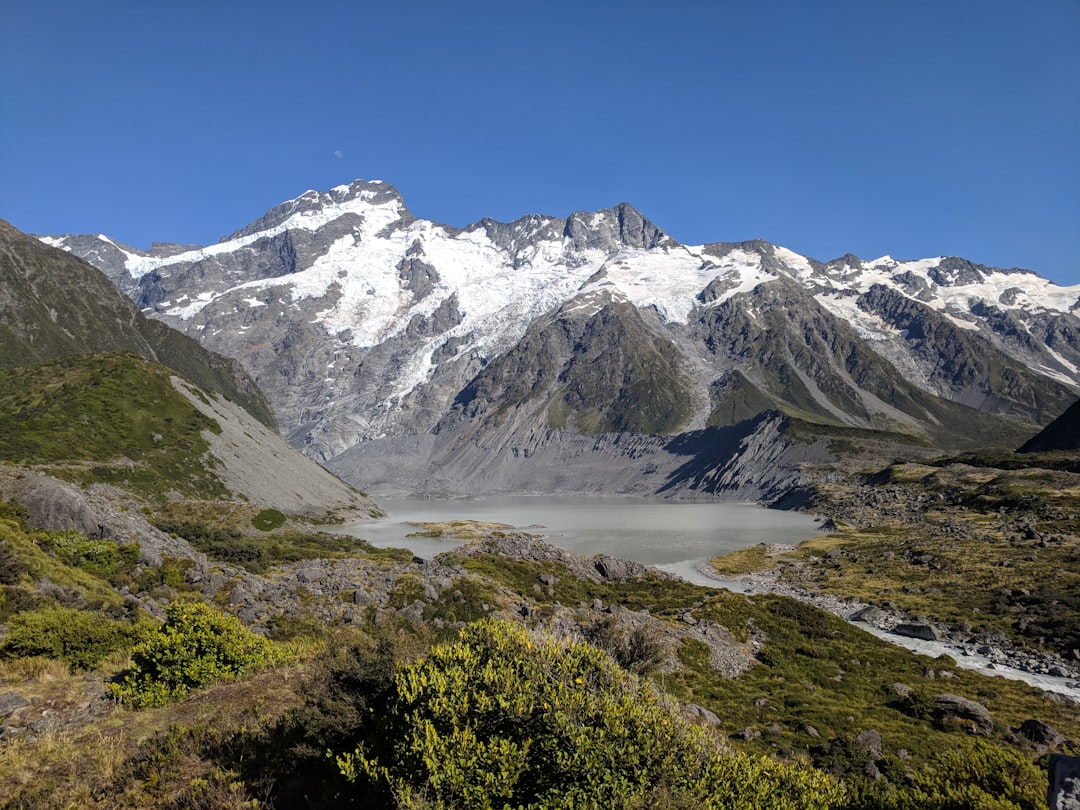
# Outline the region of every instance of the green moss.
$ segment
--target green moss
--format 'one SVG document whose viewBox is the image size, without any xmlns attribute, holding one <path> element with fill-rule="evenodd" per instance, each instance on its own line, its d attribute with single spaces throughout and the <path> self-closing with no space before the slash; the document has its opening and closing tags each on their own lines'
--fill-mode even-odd
<svg viewBox="0 0 1080 810">
<path fill-rule="evenodd" d="M 261 531 L 271 531 L 284 525 L 287 519 L 283 513 L 275 509 L 264 509 L 257 514 L 251 521 L 252 525 L 257 529 Z"/>
</svg>

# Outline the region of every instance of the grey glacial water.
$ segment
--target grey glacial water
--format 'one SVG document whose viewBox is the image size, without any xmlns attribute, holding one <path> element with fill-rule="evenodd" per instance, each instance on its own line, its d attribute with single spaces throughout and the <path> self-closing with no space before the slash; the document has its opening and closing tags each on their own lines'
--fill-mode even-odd
<svg viewBox="0 0 1080 810">
<path fill-rule="evenodd" d="M 389 514 L 387 518 L 343 528 L 347 531 L 381 547 L 395 546 L 408 548 L 425 559 L 459 545 L 457 541 L 407 536 L 419 530 L 409 523 L 455 520 L 497 521 L 541 536 L 548 542 L 574 552 L 588 554 L 610 554 L 668 570 L 700 584 L 715 584 L 693 569 L 696 563 L 718 555 L 761 543 L 797 543 L 814 535 L 818 529 L 813 519 L 801 513 L 772 510 L 753 504 L 733 503 L 676 502 L 633 498 L 580 498 L 557 496 L 500 496 L 468 501 L 408 499 L 379 501 Z"/>
<path fill-rule="evenodd" d="M 462 520 L 501 522 L 539 535 L 552 544 L 583 554 L 609 554 L 651 565 L 701 585 L 744 590 L 736 583 L 708 578 L 696 569 L 700 562 L 728 552 L 762 543 L 795 544 L 819 532 L 816 521 L 801 513 L 773 510 L 749 503 L 686 503 L 633 498 L 578 498 L 562 496 L 495 496 L 478 500 L 380 499 L 380 505 L 389 513 L 385 519 L 341 527 L 342 531 L 361 537 L 379 547 L 404 547 L 427 559 L 460 545 L 460 541 L 407 536 L 420 530 L 412 523 Z M 1068 679 L 1036 675 L 990 664 L 989 660 L 942 643 L 911 639 L 859 625 L 881 638 L 933 658 L 944 653 L 954 656 L 959 667 L 976 669 L 990 675 L 1023 680 L 1034 686 L 1080 699 L 1080 689 Z"/>
</svg>

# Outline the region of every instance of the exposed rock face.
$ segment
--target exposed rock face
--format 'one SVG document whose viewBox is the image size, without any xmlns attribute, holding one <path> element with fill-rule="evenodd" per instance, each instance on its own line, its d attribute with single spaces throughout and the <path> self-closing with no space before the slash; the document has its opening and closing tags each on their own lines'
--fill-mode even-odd
<svg viewBox="0 0 1080 810">
<path fill-rule="evenodd" d="M 1048 804 L 1050 810 L 1080 810 L 1080 757 L 1071 757 L 1058 754 L 1053 754 L 1050 759 L 1048 769 L 1049 773 Z"/>
<path fill-rule="evenodd" d="M 629 205 L 561 218 L 533 215 L 506 224 L 487 219 L 462 230 L 416 219 L 390 185 L 360 181 L 325 192 L 307 192 L 211 247 L 187 249 L 161 244 L 144 253 L 98 237 L 45 238 L 99 266 L 148 313 L 244 364 L 266 393 L 288 441 L 359 484 L 429 492 L 547 491 L 705 493 L 755 497 L 797 477 L 798 463 L 835 452 L 834 442 L 816 440 L 822 429 L 887 431 L 905 441 L 955 448 L 1028 436 L 1076 399 L 1080 377 L 1079 288 L 1058 288 L 1029 272 L 994 269 L 949 257 L 902 263 L 886 257 L 870 263 L 849 255 L 824 264 L 761 241 L 681 246 Z M 773 412 L 802 420 L 800 439 L 768 432 L 760 415 Z M 769 471 L 747 464 L 750 452 L 770 454 Z"/>
<path fill-rule="evenodd" d="M 936 694 L 933 698 L 935 710 L 935 717 L 939 722 L 947 723 L 951 720 L 957 721 L 974 734 L 989 735 L 993 730 L 993 722 L 986 707 L 975 701 L 959 696 L 951 694 Z"/>
</svg>

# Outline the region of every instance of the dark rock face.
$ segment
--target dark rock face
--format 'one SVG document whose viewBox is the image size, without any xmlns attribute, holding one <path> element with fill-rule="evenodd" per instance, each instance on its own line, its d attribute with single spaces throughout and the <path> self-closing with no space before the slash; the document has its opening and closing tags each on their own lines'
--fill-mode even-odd
<svg viewBox="0 0 1080 810">
<path fill-rule="evenodd" d="M 975 701 L 959 696 L 951 694 L 936 694 L 933 698 L 935 710 L 935 718 L 940 723 L 947 724 L 951 722 L 957 722 L 971 732 L 975 734 L 988 735 L 993 732 L 993 722 L 989 713 L 985 706 Z"/>
<path fill-rule="evenodd" d="M 1050 757 L 1048 768 L 1049 775 L 1048 804 L 1050 810 L 1080 810 L 1080 757 L 1072 757 L 1055 754 Z"/>
</svg>

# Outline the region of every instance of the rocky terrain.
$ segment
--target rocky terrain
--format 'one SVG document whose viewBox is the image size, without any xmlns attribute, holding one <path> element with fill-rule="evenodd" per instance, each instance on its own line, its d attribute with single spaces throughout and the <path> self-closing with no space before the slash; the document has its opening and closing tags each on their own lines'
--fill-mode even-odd
<svg viewBox="0 0 1080 810">
<path fill-rule="evenodd" d="M 735 576 L 752 588 L 789 594 L 840 615 L 898 634 L 945 643 L 959 656 L 977 653 L 999 665 L 1076 680 L 1080 671 L 1080 642 L 1076 601 L 1080 479 L 1070 454 L 987 454 L 935 460 L 932 464 L 900 462 L 872 473 L 854 473 L 836 468 L 817 469 L 811 487 L 788 500 L 827 518 L 831 533 L 796 547 L 757 548 L 713 561 L 719 576 Z"/>
</svg>

